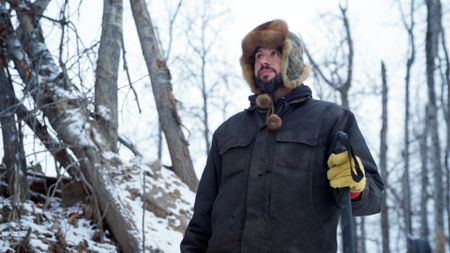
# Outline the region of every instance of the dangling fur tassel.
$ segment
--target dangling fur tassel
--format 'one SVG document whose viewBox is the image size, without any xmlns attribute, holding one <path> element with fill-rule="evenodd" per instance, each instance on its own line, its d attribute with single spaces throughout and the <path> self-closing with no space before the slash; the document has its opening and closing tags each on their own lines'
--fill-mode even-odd
<svg viewBox="0 0 450 253">
<path fill-rule="evenodd" d="M 264 93 L 263 94 L 259 94 L 256 98 L 256 105 L 261 109 L 269 109 L 270 105 L 271 107 L 272 100 L 270 96 L 268 94 Z"/>
<path fill-rule="evenodd" d="M 256 103 L 257 107 L 264 110 L 267 109 L 267 113 L 266 124 L 269 129 L 274 130 L 275 130 L 280 128 L 282 124 L 282 120 L 278 115 L 274 114 L 274 106 L 271 98 L 269 94 L 263 93 L 264 94 L 259 94 L 256 98 Z"/>
<path fill-rule="evenodd" d="M 275 114 L 272 114 L 268 116 L 266 122 L 267 127 L 272 130 L 275 130 L 279 129 L 282 125 L 282 120 L 279 116 Z"/>
</svg>

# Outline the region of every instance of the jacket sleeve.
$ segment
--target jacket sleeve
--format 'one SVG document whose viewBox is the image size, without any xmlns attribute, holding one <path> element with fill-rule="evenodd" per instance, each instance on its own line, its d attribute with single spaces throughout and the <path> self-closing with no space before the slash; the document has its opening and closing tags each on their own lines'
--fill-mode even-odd
<svg viewBox="0 0 450 253">
<path fill-rule="evenodd" d="M 382 204 L 384 186 L 376 164 L 371 154 L 364 138 L 358 126 L 357 122 L 353 113 L 349 111 L 346 111 L 345 116 L 338 121 L 335 130 L 343 130 L 348 134 L 350 143 L 355 154 L 357 156 L 361 159 L 365 170 L 366 184 L 365 188 L 360 197 L 356 200 L 352 200 L 352 212 L 354 216 L 361 216 L 374 214 L 380 212 Z"/>
<path fill-rule="evenodd" d="M 202 175 L 196 195 L 193 215 L 189 223 L 180 246 L 181 250 L 181 253 L 199 253 L 206 252 L 208 247 L 208 242 L 211 236 L 211 211 L 218 192 L 218 187 L 219 185 L 218 178 L 220 178 L 220 156 L 215 138 L 213 138 L 212 145 L 210 150 L 205 168 Z"/>
</svg>

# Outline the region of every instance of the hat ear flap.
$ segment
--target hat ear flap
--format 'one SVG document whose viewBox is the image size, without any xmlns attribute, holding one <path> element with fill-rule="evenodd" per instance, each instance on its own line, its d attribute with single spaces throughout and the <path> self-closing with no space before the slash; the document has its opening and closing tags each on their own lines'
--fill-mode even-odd
<svg viewBox="0 0 450 253">
<path fill-rule="evenodd" d="M 284 84 L 285 87 L 286 85 L 286 81 L 289 80 L 287 75 L 289 64 L 289 56 L 292 49 L 292 44 L 289 40 L 285 40 L 281 49 L 282 54 L 281 63 L 281 71 L 282 77 Z"/>
<path fill-rule="evenodd" d="M 283 56 L 282 71 L 283 79 L 285 87 L 292 89 L 302 84 L 308 77 L 310 72 L 308 67 L 304 65 L 303 56 L 304 47 L 301 38 L 293 33 L 289 33 L 289 37 L 287 40 L 290 45 L 288 53 L 285 55 L 283 52 Z"/>
</svg>

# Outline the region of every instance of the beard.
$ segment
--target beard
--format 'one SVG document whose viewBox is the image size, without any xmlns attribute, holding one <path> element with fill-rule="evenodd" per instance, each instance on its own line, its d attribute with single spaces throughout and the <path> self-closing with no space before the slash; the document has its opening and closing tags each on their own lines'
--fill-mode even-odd
<svg viewBox="0 0 450 253">
<path fill-rule="evenodd" d="M 256 86 L 261 92 L 266 93 L 272 93 L 277 89 L 283 86 L 283 82 L 281 74 L 279 73 L 272 79 L 268 81 L 264 81 L 258 77 L 255 78 L 255 84 Z"/>
</svg>

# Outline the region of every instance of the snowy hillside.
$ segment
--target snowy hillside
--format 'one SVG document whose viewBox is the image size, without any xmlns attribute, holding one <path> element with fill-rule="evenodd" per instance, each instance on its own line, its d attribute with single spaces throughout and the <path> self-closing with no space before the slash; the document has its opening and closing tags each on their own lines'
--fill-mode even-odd
<svg viewBox="0 0 450 253">
<path fill-rule="evenodd" d="M 0 197 L 1 208 L 0 213 L 0 252 L 120 252 L 111 233 L 107 231 L 101 237 L 96 222 L 92 219 L 94 210 L 88 197 L 84 196 L 84 201 L 68 206 L 64 204 L 81 196 L 68 196 L 65 192 L 68 187 L 59 187 L 54 197 L 47 197 L 38 201 L 27 201 L 16 206 L 11 203 L 11 199 Z M 142 162 L 139 158 L 125 164 L 119 165 L 116 170 L 109 172 L 122 201 L 129 210 L 141 235 L 144 240 L 146 252 L 179 252 L 179 243 L 182 238 L 182 233 L 191 214 L 191 206 L 194 200 L 194 194 L 168 169 L 160 166 L 157 162 L 150 165 Z M 1 186 L 5 186 L 4 181 Z"/>
</svg>

